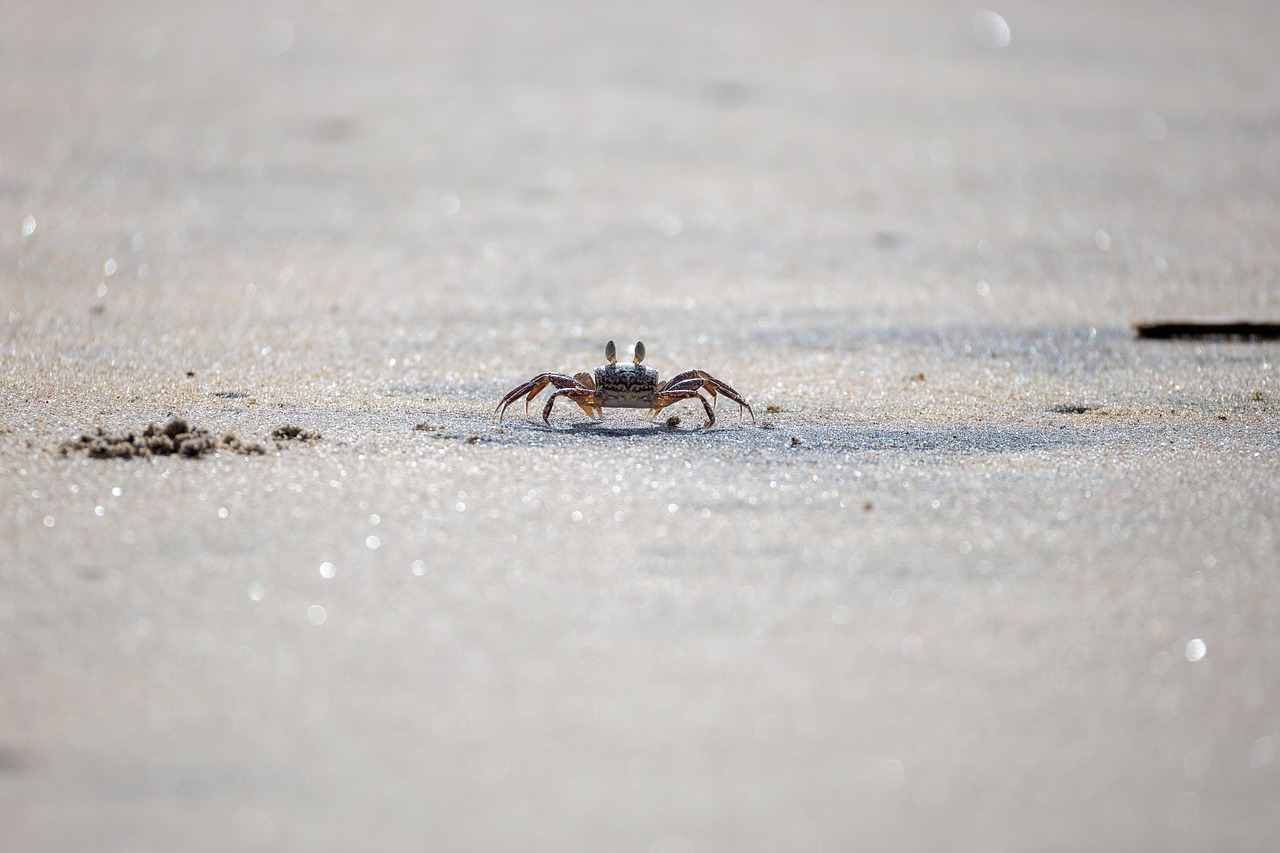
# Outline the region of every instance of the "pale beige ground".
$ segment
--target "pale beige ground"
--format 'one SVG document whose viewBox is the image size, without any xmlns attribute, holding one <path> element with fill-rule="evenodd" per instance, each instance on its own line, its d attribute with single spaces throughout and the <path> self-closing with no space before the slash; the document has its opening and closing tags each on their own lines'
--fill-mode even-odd
<svg viewBox="0 0 1280 853">
<path fill-rule="evenodd" d="M 1136 342 L 1128 321 L 1163 317 L 1280 319 L 1280 11 L 1259 3 L 1005 4 L 1010 46 L 984 47 L 966 4 L 727 3 L 3 3 L 0 11 L 0 848 L 7 852 L 230 850 L 808 851 L 1273 850 L 1280 835 L 1280 344 Z M 539 371 L 590 369 L 607 339 L 647 342 L 650 363 L 665 373 L 701 366 L 737 386 L 756 406 L 756 426 L 723 404 L 714 430 L 687 404 L 673 433 L 622 410 L 594 428 L 564 405 L 549 428 L 517 409 L 500 428 L 490 414 L 501 392 Z M 93 427 L 133 431 L 173 414 L 251 439 L 285 422 L 323 431 L 324 441 L 265 455 L 121 461 L 57 456 L 58 443 Z"/>
</svg>

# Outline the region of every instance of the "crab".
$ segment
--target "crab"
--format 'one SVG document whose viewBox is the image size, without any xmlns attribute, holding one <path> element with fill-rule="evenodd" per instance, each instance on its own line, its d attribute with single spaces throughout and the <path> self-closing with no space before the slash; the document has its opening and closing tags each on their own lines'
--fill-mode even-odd
<svg viewBox="0 0 1280 853">
<path fill-rule="evenodd" d="M 603 418 L 603 408 L 645 408 L 653 418 L 666 407 L 683 400 L 696 399 L 700 401 L 708 418 L 705 427 L 711 427 L 715 422 L 714 406 L 699 391 L 708 392 L 712 402 L 718 402 L 717 394 L 723 394 L 750 414 L 754 424 L 754 413 L 748 402 L 731 386 L 699 369 L 687 370 L 662 383 L 657 371 L 641 364 L 645 356 L 645 346 L 641 341 L 635 344 L 633 364 L 618 364 L 616 344 L 610 340 L 604 349 L 607 362 L 590 373 L 582 372 L 573 375 L 551 372 L 542 373 L 519 385 L 504 395 L 496 410 L 499 424 L 507 408 L 523 396 L 527 413 L 530 402 L 550 384 L 556 389 L 548 399 L 542 413 L 543 420 L 550 426 L 549 416 L 557 399 L 565 397 L 575 403 L 592 419 Z"/>
</svg>

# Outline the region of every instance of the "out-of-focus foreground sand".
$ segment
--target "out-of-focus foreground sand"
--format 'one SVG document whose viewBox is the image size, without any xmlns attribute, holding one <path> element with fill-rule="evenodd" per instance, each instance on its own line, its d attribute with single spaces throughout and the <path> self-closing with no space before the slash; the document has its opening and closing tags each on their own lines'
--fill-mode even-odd
<svg viewBox="0 0 1280 853">
<path fill-rule="evenodd" d="M 5 851 L 444 850 L 484 851 L 1271 850 L 1280 834 L 1279 344 L 1137 342 L 1127 323 L 1151 318 L 1276 319 L 1280 311 L 1280 91 L 1276 3 L 1009 3 L 998 8 L 1012 39 L 998 48 L 999 21 L 963 4 L 729 3 L 2 3 L 0 22 L 0 845 Z M 715 430 L 687 403 L 673 432 L 621 410 L 594 428 L 564 403 L 548 428 L 517 406 L 499 427 L 491 411 L 504 390 L 542 370 L 590 370 L 610 337 L 626 351 L 640 338 L 663 374 L 700 366 L 738 387 L 756 407 L 755 426 L 724 404 Z M 58 444 L 89 429 L 137 430 L 171 415 L 249 440 L 289 422 L 325 435 L 258 456 L 105 460 L 57 455 Z"/>
</svg>

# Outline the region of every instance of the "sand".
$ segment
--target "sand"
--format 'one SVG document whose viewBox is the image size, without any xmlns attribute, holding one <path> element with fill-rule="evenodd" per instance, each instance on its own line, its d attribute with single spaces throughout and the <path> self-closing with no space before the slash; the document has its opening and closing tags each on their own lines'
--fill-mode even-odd
<svg viewBox="0 0 1280 853">
<path fill-rule="evenodd" d="M 1137 340 L 1130 322 L 1280 320 L 1280 190 L 1272 4 L 1001 6 L 998 20 L 952 4 L 578 3 L 374 3 L 8 4 L 0 34 L 0 388 L 0 846 L 6 851 L 286 850 L 759 851 L 912 850 L 1270 850 L 1280 835 L 1280 343 Z M 501 394 L 539 372 L 592 370 L 611 338 L 667 376 L 696 366 L 732 383 L 754 406 L 755 422 L 722 399 L 714 429 L 692 401 L 648 421 L 639 410 L 614 410 L 598 425 L 563 400 L 545 426 L 540 403 L 493 418 Z M 211 438 L 199 453 L 97 458 L 63 443 L 85 434 L 137 435 L 177 417 Z"/>
</svg>

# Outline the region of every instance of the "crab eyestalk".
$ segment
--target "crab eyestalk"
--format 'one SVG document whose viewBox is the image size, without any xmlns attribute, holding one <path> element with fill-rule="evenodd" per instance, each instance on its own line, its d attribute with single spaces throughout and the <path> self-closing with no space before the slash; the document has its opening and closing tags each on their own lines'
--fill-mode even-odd
<svg viewBox="0 0 1280 853">
<path fill-rule="evenodd" d="M 606 343 L 605 352 L 606 360 L 611 364 L 616 364 L 617 359 L 616 352 L 616 346 L 614 341 L 611 340 Z"/>
<path fill-rule="evenodd" d="M 645 356 L 645 347 L 643 343 L 638 341 L 635 346 L 634 355 L 634 363 L 639 364 L 642 362 Z"/>
</svg>

